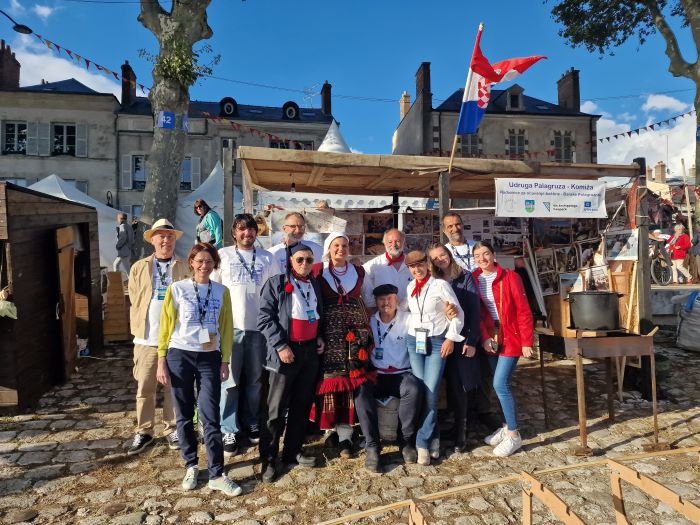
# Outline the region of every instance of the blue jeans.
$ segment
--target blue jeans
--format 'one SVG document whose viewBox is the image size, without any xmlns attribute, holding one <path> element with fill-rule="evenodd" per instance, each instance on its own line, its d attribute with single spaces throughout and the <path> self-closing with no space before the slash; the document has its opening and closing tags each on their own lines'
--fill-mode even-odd
<svg viewBox="0 0 700 525">
<path fill-rule="evenodd" d="M 432 441 L 439 438 L 438 415 L 438 403 L 439 387 L 445 365 L 446 360 L 442 358 L 440 352 L 441 346 L 445 339 L 443 335 L 429 337 L 427 341 L 427 351 L 425 355 L 416 353 L 416 338 L 409 334 L 406 338 L 406 344 L 413 375 L 422 382 L 425 400 L 418 430 L 416 436 L 416 447 L 428 449 Z"/>
<path fill-rule="evenodd" d="M 219 404 L 221 388 L 221 354 L 215 351 L 209 352 L 195 352 L 170 347 L 166 357 L 166 361 L 171 383 L 171 388 L 176 411 L 176 422 L 181 451 L 186 467 L 198 466 L 198 440 L 193 421 L 196 405 L 200 419 L 204 428 L 204 437 L 207 453 L 209 479 L 216 479 L 222 475 L 224 462 L 222 436 L 220 426 Z M 199 386 L 196 394 L 195 387 L 195 380 Z"/>
<path fill-rule="evenodd" d="M 233 347 L 231 356 L 230 375 L 229 380 L 221 384 L 221 394 L 220 411 L 222 431 L 226 433 L 238 433 L 241 426 L 247 428 L 251 426 L 260 424 L 260 404 L 261 400 L 263 364 L 266 353 L 266 341 L 262 333 L 255 331 L 246 331 L 234 329 Z M 239 400 L 242 394 L 244 403 L 239 407 Z"/>
<path fill-rule="evenodd" d="M 519 357 L 491 356 L 489 358 L 494 375 L 493 380 L 493 388 L 497 395 L 509 431 L 516 431 L 518 427 L 517 424 L 515 401 L 510 388 L 511 379 L 519 359 Z"/>
</svg>

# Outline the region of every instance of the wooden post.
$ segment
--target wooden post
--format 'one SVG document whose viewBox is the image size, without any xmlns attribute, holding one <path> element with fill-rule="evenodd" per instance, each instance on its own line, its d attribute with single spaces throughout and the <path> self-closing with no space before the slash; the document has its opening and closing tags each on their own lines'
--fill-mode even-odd
<svg viewBox="0 0 700 525">
<path fill-rule="evenodd" d="M 224 206 L 223 229 L 223 241 L 225 246 L 230 245 L 232 240 L 230 234 L 234 216 L 236 212 L 234 208 L 234 197 L 233 184 L 234 172 L 233 152 L 231 146 L 225 146 L 222 150 L 222 161 L 224 181 Z"/>
<path fill-rule="evenodd" d="M 252 182 L 249 170 L 245 162 L 242 162 L 242 182 L 243 204 L 243 211 L 247 213 L 252 213 L 252 208 L 253 204 L 252 199 L 253 195 L 251 186 Z"/>
<path fill-rule="evenodd" d="M 522 505 L 523 509 L 522 514 L 522 525 L 532 525 L 533 522 L 532 517 L 532 493 L 524 488 L 522 490 Z"/>
<path fill-rule="evenodd" d="M 610 422 L 614 422 L 615 418 L 614 409 L 614 392 L 612 380 L 612 367 L 613 369 L 612 357 L 605 357 L 606 367 L 606 373 L 607 395 L 608 414 Z"/>
<path fill-rule="evenodd" d="M 580 446 L 574 450 L 575 455 L 580 456 L 587 456 L 591 454 L 591 450 L 587 444 L 587 428 L 586 401 L 585 386 L 580 337 L 581 337 L 580 331 L 577 330 L 577 344 L 575 364 L 576 372 L 577 401 L 578 407 L 578 413 L 580 437 Z"/>
<path fill-rule="evenodd" d="M 681 159 L 682 171 L 682 175 L 684 187 L 685 197 L 688 216 L 688 232 L 692 241 L 693 235 L 693 221 L 692 210 L 689 197 L 689 193 L 686 178 L 686 171 L 685 166 L 684 159 Z"/>
<path fill-rule="evenodd" d="M 399 228 L 399 192 L 395 190 L 392 194 L 392 204 L 391 206 L 393 218 L 393 224 L 394 228 Z"/>
<path fill-rule="evenodd" d="M 621 481 L 620 475 L 612 471 L 610 476 L 611 484 L 611 489 L 614 509 L 617 525 L 630 525 L 626 517 Z"/>
<path fill-rule="evenodd" d="M 450 173 L 449 172 L 440 172 L 438 181 L 439 191 L 439 218 L 443 217 L 448 212 L 450 208 Z M 443 231 L 442 236 L 443 242 L 449 242 Z"/>
</svg>

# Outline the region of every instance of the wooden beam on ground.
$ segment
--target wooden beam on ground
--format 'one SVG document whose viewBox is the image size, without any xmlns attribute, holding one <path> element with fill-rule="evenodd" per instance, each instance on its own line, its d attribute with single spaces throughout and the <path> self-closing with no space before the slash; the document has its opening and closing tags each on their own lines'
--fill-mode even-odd
<svg viewBox="0 0 700 525">
<path fill-rule="evenodd" d="M 409 519 L 408 524 L 411 525 L 428 525 L 428 524 L 424 516 L 418 508 L 415 501 L 411 501 L 409 508 Z"/>
<path fill-rule="evenodd" d="M 531 499 L 533 495 L 544 504 L 553 514 L 567 525 L 585 525 L 585 523 L 564 501 L 540 481 L 531 475 L 523 471 L 520 475 L 524 481 L 530 484 L 530 489 L 524 488 L 524 504 L 523 519 L 522 523 L 526 525 L 532 525 Z M 529 500 L 530 512 L 525 512 L 525 495 L 527 495 Z"/>
</svg>

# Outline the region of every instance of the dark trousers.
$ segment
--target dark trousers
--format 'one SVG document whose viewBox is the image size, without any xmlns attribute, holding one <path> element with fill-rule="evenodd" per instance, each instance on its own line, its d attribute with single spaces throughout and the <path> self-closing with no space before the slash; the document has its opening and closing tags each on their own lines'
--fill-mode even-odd
<svg viewBox="0 0 700 525">
<path fill-rule="evenodd" d="M 319 365 L 316 340 L 302 343 L 291 343 L 290 347 L 294 355 L 293 363 L 282 363 L 279 372 L 269 372 L 269 383 L 267 415 L 263 419 L 267 421 L 262 427 L 259 447 L 261 460 L 264 464 L 273 463 L 279 452 L 279 442 L 285 427 L 285 414 L 287 419 L 283 456 L 284 462 L 294 462 L 296 455 L 301 452 L 310 411 L 314 399 Z"/>
<path fill-rule="evenodd" d="M 217 352 L 194 352 L 170 347 L 166 359 L 176 412 L 176 423 L 182 456 L 187 468 L 198 465 L 197 447 L 198 443 L 197 434 L 193 421 L 196 406 L 198 410 L 199 421 L 203 423 L 205 444 L 207 451 L 209 479 L 216 479 L 223 474 L 224 461 L 219 408 L 221 385 L 221 354 Z M 195 381 L 199 388 L 195 395 Z"/>
<path fill-rule="evenodd" d="M 455 444 L 460 445 L 464 445 L 466 441 L 466 422 L 468 407 L 470 406 L 469 397 L 473 398 L 478 395 L 479 388 L 467 393 L 463 387 L 461 378 L 456 364 L 453 359 L 446 368 L 445 373 L 447 392 L 448 408 L 454 413 Z"/>
<path fill-rule="evenodd" d="M 473 416 L 477 417 L 489 414 L 492 412 L 490 398 L 493 388 L 493 370 L 490 364 L 488 356 L 482 351 L 478 351 L 476 357 L 479 361 L 481 376 L 480 387 L 473 392 L 473 401 L 470 400 L 469 406 L 473 408 Z"/>
<path fill-rule="evenodd" d="M 374 397 L 380 399 L 390 396 L 399 398 L 399 408 L 398 412 L 402 435 L 405 443 L 413 446 L 415 442 L 416 424 L 416 420 L 421 409 L 422 397 L 422 383 L 410 372 L 398 374 L 377 374 L 377 383 L 374 387 Z"/>
</svg>

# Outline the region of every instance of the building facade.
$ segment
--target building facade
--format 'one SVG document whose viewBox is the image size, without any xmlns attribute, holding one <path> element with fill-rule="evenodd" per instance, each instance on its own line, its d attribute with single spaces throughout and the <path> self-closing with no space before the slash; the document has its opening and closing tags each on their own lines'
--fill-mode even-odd
<svg viewBox="0 0 700 525">
<path fill-rule="evenodd" d="M 20 65 L 11 49 L 2 41 L 0 45 L 0 179 L 26 187 L 51 174 L 60 176 L 97 200 L 140 217 L 144 189 L 148 178 L 146 163 L 153 139 L 154 118 L 148 97 L 137 97 L 135 74 L 127 61 L 122 67 L 122 86 L 121 103 L 113 94 L 96 92 L 74 79 L 31 86 L 20 87 Z M 251 145 L 264 147 L 318 149 L 333 119 L 331 111 L 331 85 L 326 81 L 321 91 L 321 108 L 301 108 L 291 100 L 280 107 L 240 105 L 233 98 L 227 97 L 218 102 L 190 101 L 185 159 L 181 174 L 180 191 L 183 196 L 196 189 L 221 159 L 223 146 Z M 234 184 L 240 185 L 240 169 L 234 162 Z"/>
<path fill-rule="evenodd" d="M 558 104 L 526 96 L 522 86 L 515 84 L 504 90 L 492 89 L 490 101 L 477 134 L 458 137 L 456 156 L 480 158 L 495 158 L 570 163 L 593 163 L 597 162 L 596 143 L 596 123 L 600 116 L 583 113 L 580 109 L 579 71 L 572 68 L 557 82 Z M 423 62 L 416 73 L 416 95 L 412 104 L 408 93 L 404 92 L 400 104 L 401 120 L 393 136 L 393 154 L 450 156 L 464 89 L 459 89 L 437 107 L 433 108 L 430 75 L 430 63 Z"/>
</svg>

